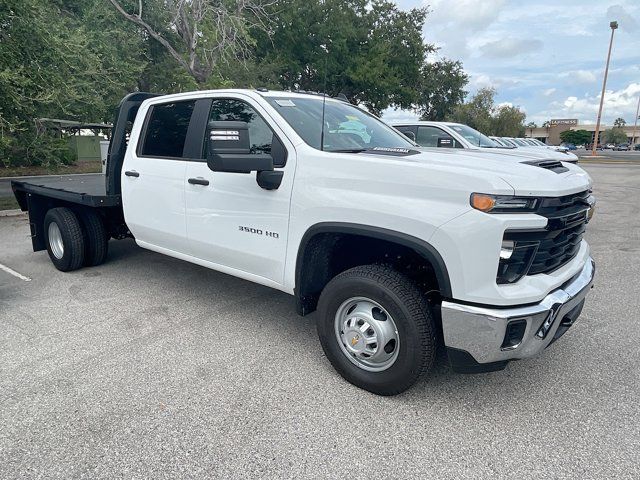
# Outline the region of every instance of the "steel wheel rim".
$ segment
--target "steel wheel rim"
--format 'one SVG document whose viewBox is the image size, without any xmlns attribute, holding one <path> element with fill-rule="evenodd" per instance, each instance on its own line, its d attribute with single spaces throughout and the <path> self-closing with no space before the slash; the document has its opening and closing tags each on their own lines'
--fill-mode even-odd
<svg viewBox="0 0 640 480">
<path fill-rule="evenodd" d="M 376 372 L 384 371 L 392 366 L 397 359 L 400 345 L 397 327 L 391 315 L 378 303 L 365 297 L 353 297 L 342 303 L 336 312 L 334 326 L 336 338 L 342 352 L 353 364 L 367 371 Z"/>
<path fill-rule="evenodd" d="M 61 232 L 56 222 L 50 222 L 48 229 L 48 234 L 49 244 L 52 252 L 56 259 L 62 259 L 64 252 L 64 245 Z"/>
</svg>

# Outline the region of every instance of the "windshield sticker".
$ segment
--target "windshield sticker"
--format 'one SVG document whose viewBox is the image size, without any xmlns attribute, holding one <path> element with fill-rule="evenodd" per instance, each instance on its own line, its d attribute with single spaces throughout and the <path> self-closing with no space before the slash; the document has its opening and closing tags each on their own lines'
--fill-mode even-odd
<svg viewBox="0 0 640 480">
<path fill-rule="evenodd" d="M 284 107 L 294 107 L 296 106 L 294 102 L 292 100 L 288 99 L 276 99 L 275 101 L 279 106 Z"/>
</svg>

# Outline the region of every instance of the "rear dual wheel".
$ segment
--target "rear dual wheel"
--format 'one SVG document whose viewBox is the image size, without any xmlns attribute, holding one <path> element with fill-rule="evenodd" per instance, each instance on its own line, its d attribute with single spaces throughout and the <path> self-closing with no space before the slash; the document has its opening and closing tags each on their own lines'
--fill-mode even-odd
<svg viewBox="0 0 640 480">
<path fill-rule="evenodd" d="M 52 262 L 57 269 L 64 272 L 76 270 L 84 266 L 90 266 L 99 265 L 105 261 L 108 250 L 108 236 L 101 217 L 95 212 L 90 210 L 83 210 L 77 214 L 71 209 L 64 207 L 59 207 L 48 210 L 44 220 L 44 231 L 48 253 Z"/>
<path fill-rule="evenodd" d="M 380 395 L 395 395 L 409 388 L 424 374 L 430 370 L 436 354 L 436 340 L 434 320 L 424 295 L 409 278 L 387 266 L 379 265 L 368 265 L 353 268 L 342 273 L 331 280 L 322 292 L 318 305 L 319 316 L 317 327 L 323 350 L 334 367 L 347 381 L 359 387 Z"/>
</svg>

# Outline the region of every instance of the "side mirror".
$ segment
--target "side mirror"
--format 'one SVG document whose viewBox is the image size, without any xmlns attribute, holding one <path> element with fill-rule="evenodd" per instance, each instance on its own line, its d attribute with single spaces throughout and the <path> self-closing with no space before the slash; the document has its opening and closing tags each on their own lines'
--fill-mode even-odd
<svg viewBox="0 0 640 480">
<path fill-rule="evenodd" d="M 437 141 L 437 147 L 448 148 L 453 148 L 454 146 L 454 142 L 452 138 L 450 137 L 439 137 Z"/>
<path fill-rule="evenodd" d="M 403 134 L 407 137 L 414 142 L 416 141 L 416 136 L 414 132 L 410 131 L 404 131 L 400 132 Z"/>
<path fill-rule="evenodd" d="M 267 154 L 251 154 L 250 149 L 250 143 L 247 123 L 236 121 L 213 121 L 208 124 L 208 138 L 207 161 L 208 167 L 213 171 L 239 173 L 249 173 L 253 171 L 273 171 L 273 158 Z"/>
<path fill-rule="evenodd" d="M 256 178 L 258 185 L 262 188 L 269 190 L 277 189 L 280 185 L 283 177 L 283 171 L 274 171 L 274 161 L 272 155 L 251 153 L 250 141 L 247 123 L 238 121 L 211 121 L 208 126 L 207 155 L 207 164 L 210 170 L 215 172 L 248 173 L 254 171 L 258 172 Z M 286 149 L 284 154 L 286 159 Z"/>
</svg>

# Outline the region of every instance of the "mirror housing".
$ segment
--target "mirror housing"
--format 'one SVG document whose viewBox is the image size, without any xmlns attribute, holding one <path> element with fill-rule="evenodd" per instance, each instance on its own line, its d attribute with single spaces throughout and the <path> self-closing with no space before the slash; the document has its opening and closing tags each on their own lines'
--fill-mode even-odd
<svg viewBox="0 0 640 480">
<path fill-rule="evenodd" d="M 261 188 L 268 190 L 275 190 L 280 186 L 285 172 L 274 170 L 274 158 L 269 154 L 261 154 L 251 153 L 250 141 L 247 122 L 237 121 L 211 121 L 208 126 L 207 155 L 207 164 L 210 170 L 217 172 L 244 173 L 257 172 L 256 181 Z M 278 161 L 286 162 L 286 150 L 279 142 L 275 151 Z"/>
<path fill-rule="evenodd" d="M 273 158 L 267 154 L 251 154 L 248 123 L 239 121 L 211 121 L 208 126 L 208 134 L 207 163 L 209 168 L 213 171 L 239 173 L 249 173 L 253 171 L 273 171 Z"/>
<path fill-rule="evenodd" d="M 454 142 L 453 138 L 449 137 L 438 137 L 437 143 L 437 147 L 446 148 L 453 148 L 454 146 Z"/>
<path fill-rule="evenodd" d="M 408 131 L 402 131 L 401 133 L 405 135 L 407 137 L 414 142 L 416 141 L 416 136 L 414 132 L 410 131 L 406 130 Z"/>
</svg>

